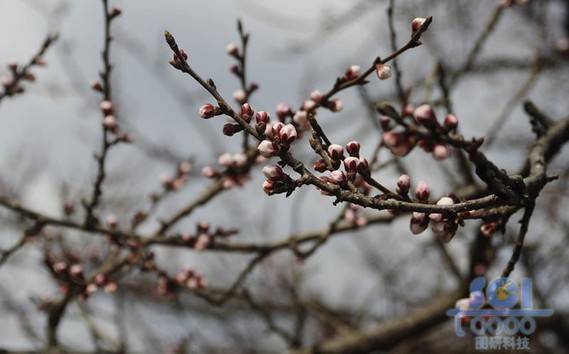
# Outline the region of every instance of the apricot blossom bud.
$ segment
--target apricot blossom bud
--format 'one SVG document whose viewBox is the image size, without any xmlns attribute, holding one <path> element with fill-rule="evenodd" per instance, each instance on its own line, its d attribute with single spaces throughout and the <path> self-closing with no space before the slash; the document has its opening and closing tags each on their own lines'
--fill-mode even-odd
<svg viewBox="0 0 569 354">
<path fill-rule="evenodd" d="M 416 108 L 414 114 L 415 121 L 419 124 L 421 124 L 427 126 L 432 126 L 435 122 L 436 124 L 436 117 L 434 112 L 431 106 L 429 105 L 424 104 Z"/>
<path fill-rule="evenodd" d="M 390 78 L 392 74 L 392 70 L 390 65 L 386 64 L 378 63 L 375 68 L 376 70 L 377 77 L 381 80 L 385 80 Z"/>
<path fill-rule="evenodd" d="M 341 171 L 337 170 L 330 172 L 330 180 L 331 182 L 336 184 L 341 185 L 346 183 L 347 179 L 346 175 Z"/>
<path fill-rule="evenodd" d="M 405 174 L 404 174 L 399 177 L 397 184 L 397 191 L 399 194 L 406 195 L 408 192 L 410 188 L 411 180 L 409 176 Z"/>
<path fill-rule="evenodd" d="M 359 156 L 360 146 L 359 142 L 355 141 L 351 141 L 346 144 L 346 150 L 350 156 L 354 156 L 357 157 Z"/>
<path fill-rule="evenodd" d="M 319 102 L 322 100 L 323 96 L 323 94 L 318 90 L 314 90 L 310 95 L 311 100 L 318 103 Z"/>
<path fill-rule="evenodd" d="M 361 69 L 360 67 L 356 65 L 351 65 L 346 71 L 343 77 L 344 80 L 346 81 L 350 81 L 355 79 L 359 77 L 361 73 Z"/>
<path fill-rule="evenodd" d="M 418 200 L 424 202 L 428 200 L 430 195 L 430 189 L 425 181 L 420 181 L 416 188 L 416 189 L 415 193 Z"/>
<path fill-rule="evenodd" d="M 116 131 L 117 127 L 118 129 L 118 124 L 115 117 L 112 115 L 108 115 L 104 117 L 103 122 L 103 126 L 107 129 L 112 131 Z"/>
<path fill-rule="evenodd" d="M 254 113 L 254 112 L 249 103 L 244 103 L 241 108 L 241 115 L 244 120 L 248 122 L 250 122 L 251 119 Z"/>
<path fill-rule="evenodd" d="M 345 168 L 346 172 L 356 172 L 359 160 L 357 157 L 349 156 L 351 157 L 348 157 L 343 160 L 344 166 L 344 170 Z"/>
<path fill-rule="evenodd" d="M 316 102 L 314 100 L 310 99 L 311 100 L 306 100 L 303 105 L 303 109 L 306 111 L 309 111 L 315 108 L 316 106 Z"/>
<path fill-rule="evenodd" d="M 112 114 L 113 110 L 113 106 L 112 102 L 108 100 L 105 100 L 100 103 L 100 108 L 102 112 L 106 115 Z"/>
<path fill-rule="evenodd" d="M 215 107 L 211 104 L 207 103 L 209 104 L 202 105 L 199 110 L 199 113 L 202 118 L 207 119 L 211 118 L 215 116 Z"/>
<path fill-rule="evenodd" d="M 458 120 L 456 116 L 452 114 L 447 114 L 444 120 L 444 127 L 449 130 L 453 130 L 457 128 L 458 124 Z"/>
<path fill-rule="evenodd" d="M 241 90 L 238 90 L 233 93 L 233 97 L 235 100 L 237 102 L 241 104 L 245 103 L 245 102 L 247 98 L 247 94 L 245 91 Z"/>
<path fill-rule="evenodd" d="M 277 165 L 271 165 L 273 166 L 268 165 L 263 168 L 262 171 L 266 178 L 270 180 L 274 180 L 275 181 L 281 179 L 284 175 L 284 173 L 281 167 Z"/>
<path fill-rule="evenodd" d="M 265 111 L 260 111 L 255 114 L 255 118 L 257 123 L 265 123 L 269 122 L 270 118 L 269 114 Z"/>
<path fill-rule="evenodd" d="M 414 18 L 416 19 L 412 20 L 411 25 L 412 31 L 413 33 L 420 29 L 422 27 L 426 20 L 425 18 Z"/>
<path fill-rule="evenodd" d="M 238 57 L 239 53 L 239 49 L 237 45 L 234 43 L 229 43 L 226 48 L 226 53 L 234 57 Z"/>
<path fill-rule="evenodd" d="M 276 112 L 277 116 L 281 121 L 285 119 L 287 117 L 291 115 L 292 115 L 292 111 L 289 105 L 283 103 L 279 103 L 276 108 Z"/>
<path fill-rule="evenodd" d="M 292 124 L 286 124 L 279 132 L 279 136 L 281 140 L 282 141 L 288 144 L 292 143 L 297 137 L 297 132 L 295 128 Z"/>
<path fill-rule="evenodd" d="M 261 155 L 268 158 L 269 157 L 273 156 L 275 154 L 276 150 L 272 141 L 267 140 L 263 140 L 258 146 L 258 149 Z"/>
<path fill-rule="evenodd" d="M 334 160 L 338 160 L 342 158 L 343 156 L 343 148 L 341 145 L 335 144 L 331 144 L 328 148 L 328 150 L 327 150 L 330 157 Z"/>
<path fill-rule="evenodd" d="M 426 214 L 425 213 L 413 212 L 412 216 L 410 220 L 410 229 L 412 233 L 412 234 L 417 235 L 425 231 L 429 224 L 429 219 L 428 219 Z"/>
<path fill-rule="evenodd" d="M 446 145 L 442 144 L 436 144 L 433 149 L 432 154 L 433 158 L 437 160 L 444 160 L 448 158 L 450 154 L 450 150 L 449 149 Z"/>
<path fill-rule="evenodd" d="M 328 108 L 333 112 L 338 112 L 342 111 L 343 107 L 343 104 L 341 100 L 336 98 L 329 101 Z"/>
</svg>

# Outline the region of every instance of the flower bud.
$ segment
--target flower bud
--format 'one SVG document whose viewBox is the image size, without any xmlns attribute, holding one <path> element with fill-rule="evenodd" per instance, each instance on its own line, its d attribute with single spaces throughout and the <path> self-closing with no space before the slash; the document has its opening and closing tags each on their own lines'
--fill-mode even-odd
<svg viewBox="0 0 569 354">
<path fill-rule="evenodd" d="M 270 180 L 265 180 L 262 187 L 265 193 L 270 196 L 273 193 L 274 189 L 274 182 Z"/>
<path fill-rule="evenodd" d="M 242 153 L 237 153 L 239 154 L 235 154 L 232 156 L 234 165 L 237 167 L 241 167 L 245 165 L 246 164 L 248 159 L 246 154 Z"/>
<path fill-rule="evenodd" d="M 348 157 L 343 160 L 344 166 L 344 168 L 348 173 L 352 173 L 357 171 L 358 161 L 359 163 L 359 158 L 351 156 L 349 157 Z"/>
<path fill-rule="evenodd" d="M 350 81 L 355 79 L 359 77 L 361 73 L 361 69 L 359 66 L 355 65 L 351 66 L 346 70 L 346 71 L 343 77 L 344 80 L 346 81 Z"/>
<path fill-rule="evenodd" d="M 444 120 L 444 127 L 448 130 L 453 130 L 457 128 L 458 124 L 458 120 L 456 116 L 452 114 L 447 114 Z"/>
<path fill-rule="evenodd" d="M 296 112 L 293 117 L 293 120 L 298 126 L 303 128 L 308 126 L 308 116 L 306 111 L 300 110 Z"/>
<path fill-rule="evenodd" d="M 340 160 L 343 156 L 343 148 L 341 145 L 335 144 L 331 144 L 328 148 L 328 155 L 334 160 Z"/>
<path fill-rule="evenodd" d="M 496 222 L 489 222 L 482 225 L 481 224 L 480 230 L 481 234 L 486 237 L 490 237 L 496 232 L 498 225 L 498 223 Z"/>
<path fill-rule="evenodd" d="M 328 108 L 333 112 L 338 112 L 342 111 L 343 107 L 343 104 L 341 100 L 336 98 L 331 100 L 330 100 L 328 104 Z"/>
<path fill-rule="evenodd" d="M 405 116 L 412 117 L 414 112 L 414 108 L 413 105 L 409 104 L 406 104 L 402 111 L 402 116 L 407 117 Z"/>
<path fill-rule="evenodd" d="M 436 144 L 433 149 L 432 155 L 434 159 L 439 160 L 444 160 L 448 158 L 450 154 L 450 150 L 449 149 L 446 145 L 442 144 Z"/>
<path fill-rule="evenodd" d="M 437 123 L 436 122 L 436 117 L 434 112 L 431 106 L 425 104 L 416 108 L 414 114 L 415 121 L 419 124 L 421 124 L 428 127 L 432 126 Z"/>
<path fill-rule="evenodd" d="M 359 142 L 355 141 L 351 141 L 346 144 L 346 150 L 350 156 L 354 156 L 357 157 L 359 156 L 360 146 Z"/>
<path fill-rule="evenodd" d="M 415 18 L 411 23 L 412 33 L 414 33 L 422 27 L 426 20 L 425 18 Z"/>
<path fill-rule="evenodd" d="M 218 174 L 218 172 L 211 166 L 204 166 L 201 172 L 204 177 L 208 178 L 212 178 L 217 176 Z"/>
<path fill-rule="evenodd" d="M 443 206 L 453 205 L 454 203 L 453 199 L 449 197 L 442 197 L 436 204 L 436 205 Z M 429 215 L 429 218 L 434 221 L 440 221 L 443 219 L 443 215 L 439 213 L 434 213 Z"/>
<path fill-rule="evenodd" d="M 369 168 L 369 163 L 367 159 L 363 158 L 359 158 L 358 160 L 357 167 L 357 171 L 360 172 L 367 172 Z"/>
<path fill-rule="evenodd" d="M 215 107 L 211 104 L 207 103 L 209 104 L 202 105 L 199 110 L 199 113 L 202 118 L 207 119 L 211 118 L 215 116 Z"/>
<path fill-rule="evenodd" d="M 340 185 L 342 185 L 346 183 L 347 179 L 346 175 L 341 171 L 337 170 L 330 172 L 330 181 L 333 183 Z"/>
<path fill-rule="evenodd" d="M 73 264 L 69 269 L 69 274 L 74 277 L 79 278 L 82 276 L 83 272 L 83 267 L 79 264 Z"/>
<path fill-rule="evenodd" d="M 229 123 L 225 123 L 222 130 L 224 135 L 228 136 L 232 136 L 237 133 L 243 130 L 243 128 L 240 124 L 227 122 Z"/>
<path fill-rule="evenodd" d="M 284 173 L 281 167 L 277 165 L 268 165 L 263 168 L 262 171 L 266 178 L 270 180 L 274 180 L 275 181 L 281 179 L 284 175 Z"/>
<path fill-rule="evenodd" d="M 91 88 L 96 91 L 99 92 L 103 92 L 103 87 L 100 81 L 96 80 L 91 83 Z"/>
<path fill-rule="evenodd" d="M 406 195 L 408 192 L 410 188 L 411 180 L 409 176 L 404 174 L 399 177 L 397 184 L 397 192 L 402 195 Z"/>
<path fill-rule="evenodd" d="M 407 155 L 411 151 L 413 147 L 406 134 L 407 133 L 401 132 L 388 131 L 383 134 L 383 140 L 386 147 L 396 156 L 401 157 Z"/>
<path fill-rule="evenodd" d="M 197 239 L 195 244 L 193 248 L 198 251 L 204 250 L 205 249 L 209 246 L 211 239 L 211 237 L 207 234 L 200 234 Z"/>
<path fill-rule="evenodd" d="M 422 181 L 420 181 L 416 188 L 416 189 L 415 193 L 418 200 L 423 202 L 428 201 L 430 194 L 430 190 L 426 182 Z"/>
<path fill-rule="evenodd" d="M 249 103 L 244 103 L 241 108 L 241 115 L 244 120 L 248 122 L 250 122 L 251 119 L 254 113 L 254 112 Z"/>
<path fill-rule="evenodd" d="M 310 99 L 311 100 L 306 100 L 303 105 L 303 110 L 308 111 L 313 110 L 316 106 L 316 102 L 314 100 Z"/>
<path fill-rule="evenodd" d="M 271 130 L 270 131 L 267 135 L 272 137 L 279 136 L 279 134 L 282 128 L 285 126 L 284 123 L 280 122 L 276 122 L 271 125 L 267 125 L 267 129 Z"/>
<path fill-rule="evenodd" d="M 321 173 L 327 170 L 327 166 L 324 160 L 323 159 L 319 159 L 314 163 L 313 168 L 317 171 Z"/>
<path fill-rule="evenodd" d="M 116 131 L 118 127 L 118 124 L 114 116 L 112 115 L 108 115 L 104 117 L 103 121 L 103 125 L 105 128 L 106 129 L 112 131 Z"/>
<path fill-rule="evenodd" d="M 381 80 L 385 80 L 390 78 L 392 74 L 391 66 L 387 64 L 382 64 L 380 63 L 375 66 L 377 77 Z"/>
<path fill-rule="evenodd" d="M 109 215 L 106 220 L 107 225 L 111 228 L 116 228 L 118 225 L 118 219 L 113 215 Z"/>
<path fill-rule="evenodd" d="M 261 155 L 268 158 L 269 157 L 273 156 L 275 154 L 276 150 L 272 141 L 267 140 L 263 140 L 258 146 L 258 149 Z"/>
<path fill-rule="evenodd" d="M 237 57 L 239 56 L 239 49 L 237 45 L 233 43 L 229 43 L 226 48 L 226 51 L 230 56 Z"/>
<path fill-rule="evenodd" d="M 293 142 L 297 137 L 297 132 L 295 128 L 292 124 L 286 124 L 279 132 L 279 136 L 281 141 L 286 143 L 289 144 Z"/>
<path fill-rule="evenodd" d="M 100 103 L 100 108 L 102 112 L 106 115 L 108 115 L 112 114 L 113 110 L 113 106 L 112 102 L 108 100 L 105 100 Z"/>
<path fill-rule="evenodd" d="M 290 107 L 286 104 L 282 103 L 279 103 L 276 108 L 276 112 L 278 119 L 282 121 L 287 117 L 291 115 L 292 115 L 292 111 Z"/>
<path fill-rule="evenodd" d="M 238 90 L 233 93 L 233 97 L 237 103 L 242 104 L 247 100 L 247 94 L 245 91 L 241 90 Z"/>
<path fill-rule="evenodd" d="M 458 225 L 450 221 L 446 220 L 435 222 L 434 220 L 431 224 L 431 228 L 434 234 L 438 236 L 443 242 L 447 243 L 451 241 L 455 234 L 458 227 Z"/>
<path fill-rule="evenodd" d="M 258 124 L 261 123 L 265 123 L 269 122 L 270 118 L 269 114 L 265 111 L 260 111 L 256 113 L 255 114 L 255 119 Z"/>
<path fill-rule="evenodd" d="M 323 95 L 320 91 L 316 90 L 310 94 L 310 96 L 311 100 L 318 103 L 322 101 Z"/>
<path fill-rule="evenodd" d="M 423 213 L 413 212 L 412 216 L 410 220 L 410 229 L 412 233 L 412 234 L 417 235 L 425 231 L 429 224 L 429 220 L 426 215 L 427 214 Z"/>
<path fill-rule="evenodd" d="M 235 162 L 233 157 L 234 156 L 228 153 L 223 153 L 225 154 L 220 155 L 218 159 L 218 163 L 223 166 L 225 167 L 229 167 L 233 166 Z"/>
</svg>

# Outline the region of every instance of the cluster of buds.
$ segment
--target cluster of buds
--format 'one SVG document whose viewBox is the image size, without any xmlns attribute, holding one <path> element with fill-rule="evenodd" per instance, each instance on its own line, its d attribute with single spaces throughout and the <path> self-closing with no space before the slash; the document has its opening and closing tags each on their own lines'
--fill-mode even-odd
<svg viewBox="0 0 569 354">
<path fill-rule="evenodd" d="M 102 123 L 103 127 L 106 131 L 110 132 L 115 135 L 118 141 L 129 143 L 133 141 L 132 135 L 125 133 L 120 133 L 120 128 L 117 120 L 114 114 L 114 107 L 112 102 L 108 100 L 103 100 L 100 104 L 100 109 L 102 113 L 103 117 Z"/>
<path fill-rule="evenodd" d="M 290 146 L 298 137 L 297 131 L 294 125 L 290 123 L 288 125 L 281 122 L 269 122 L 263 123 L 265 126 L 264 136 L 265 134 L 265 139 L 259 143 L 258 148 L 260 154 L 264 157 L 268 158 L 288 150 Z"/>
<path fill-rule="evenodd" d="M 161 176 L 161 183 L 165 191 L 176 191 L 181 189 L 186 183 L 188 179 L 189 173 L 191 171 L 192 165 L 189 161 L 182 161 L 177 165 L 175 174 L 174 176 L 164 175 Z"/>
<path fill-rule="evenodd" d="M 209 165 L 202 168 L 202 175 L 207 178 L 218 178 L 223 177 L 224 188 L 231 188 L 237 186 L 241 186 L 245 184 L 245 182 L 249 180 L 249 175 L 248 171 L 251 163 L 248 156 L 243 153 L 233 154 L 225 153 L 219 156 L 218 161 L 219 164 L 226 169 L 224 171 L 220 171 Z"/>
<path fill-rule="evenodd" d="M 415 235 L 422 234 L 431 224 L 431 229 L 435 235 L 445 242 L 450 242 L 456 233 L 458 226 L 457 222 L 454 218 L 438 213 L 431 213 L 413 212 L 410 221 L 410 230 Z M 415 192 L 416 199 L 422 203 L 428 203 L 430 195 L 430 188 L 424 181 L 420 181 L 417 186 Z M 399 179 L 397 185 L 397 191 L 400 195 L 407 196 L 411 182 L 409 176 L 403 174 Z M 438 200 L 436 205 L 441 206 L 449 206 L 458 202 L 456 196 L 452 195 L 443 197 Z"/>
<path fill-rule="evenodd" d="M 362 227 L 366 225 L 367 223 L 367 218 L 363 216 L 362 216 L 360 212 L 362 208 L 357 205 L 353 204 L 350 204 L 347 210 L 345 211 L 344 216 L 344 220 L 358 227 Z"/>
<path fill-rule="evenodd" d="M 181 289 L 199 290 L 206 288 L 207 284 L 203 276 L 195 270 L 189 268 L 179 272 L 172 278 L 163 270 L 158 271 L 158 287 L 157 291 L 159 295 L 172 297 L 176 295 L 178 291 L 183 290 Z"/>
<path fill-rule="evenodd" d="M 118 288 L 117 283 L 109 278 L 107 274 L 103 273 L 100 273 L 95 276 L 93 281 L 86 286 L 85 292 L 87 296 L 92 294 L 96 292 L 96 291 L 100 289 L 107 293 L 111 293 L 115 292 Z"/>
<path fill-rule="evenodd" d="M 430 105 L 422 105 L 413 110 L 413 106 L 407 105 L 404 109 L 401 116 L 390 106 L 384 104 L 377 107 L 380 114 L 379 122 L 384 131 L 383 138 L 384 145 L 396 156 L 402 157 L 405 156 L 413 150 L 415 146 L 419 146 L 426 152 L 431 153 L 434 159 L 439 160 L 443 160 L 449 157 L 451 153 L 451 149 L 443 138 L 450 133 L 456 131 L 458 124 L 458 119 L 452 114 L 447 114 L 442 124 L 438 122 L 434 111 Z M 408 124 L 404 121 L 412 119 L 411 123 L 418 129 L 409 129 Z"/>
<path fill-rule="evenodd" d="M 85 299 L 98 288 L 91 286 L 90 289 L 86 281 L 83 267 L 80 263 L 75 263 L 75 257 L 70 257 L 73 258 L 69 261 L 56 260 L 49 256 L 48 256 L 45 261 L 47 265 L 51 270 L 53 275 L 58 281 L 62 292 L 67 293 L 73 291 L 81 294 L 82 299 Z"/>
<path fill-rule="evenodd" d="M 327 182 L 342 185 L 348 180 L 353 181 L 355 178 L 358 172 L 365 172 L 369 171 L 369 164 L 366 158 L 359 157 L 360 145 L 358 141 L 350 141 L 345 146 L 345 151 L 349 155 L 345 157 L 344 147 L 338 144 L 332 144 L 328 146 L 327 155 L 329 156 L 332 167 L 335 171 L 332 171 L 329 176 L 323 176 L 323 179 Z M 325 160 L 324 159 L 320 159 L 315 162 L 313 166 L 315 170 L 322 173 L 329 169 Z M 345 174 L 338 170 L 343 164 Z"/>
<path fill-rule="evenodd" d="M 236 60 L 236 63 L 230 66 L 230 72 L 237 76 L 242 82 L 245 74 L 243 65 L 245 60 L 238 46 L 233 43 L 229 43 L 226 48 L 226 51 L 228 55 Z M 242 104 L 246 103 L 253 92 L 255 92 L 260 86 L 255 82 L 251 82 L 247 88 L 238 90 L 233 93 L 233 97 L 237 103 Z"/>
<path fill-rule="evenodd" d="M 293 182 L 290 176 L 285 173 L 280 166 L 276 165 L 269 165 L 264 167 L 262 171 L 266 179 L 263 183 L 263 188 L 264 192 L 268 195 L 290 192 L 294 186 Z"/>
<path fill-rule="evenodd" d="M 196 231 L 195 234 L 187 233 L 182 233 L 179 237 L 182 242 L 192 248 L 198 251 L 201 251 L 206 249 L 214 243 L 216 239 L 221 238 L 226 238 L 233 235 L 238 232 L 235 230 L 225 230 L 224 228 L 218 227 L 214 230 L 212 230 L 208 222 L 199 222 L 196 227 Z"/>
<path fill-rule="evenodd" d="M 18 94 L 22 94 L 24 91 L 24 87 L 21 85 L 22 81 L 34 82 L 36 79 L 35 75 L 30 71 L 30 66 L 27 66 L 20 68 L 17 62 L 10 62 L 7 66 L 9 70 L 9 73 L 1 78 L 1 84 L 4 90 L 4 95 L 10 96 Z M 32 65 L 41 66 L 45 66 L 45 61 L 40 57 L 36 57 L 33 61 Z"/>
</svg>

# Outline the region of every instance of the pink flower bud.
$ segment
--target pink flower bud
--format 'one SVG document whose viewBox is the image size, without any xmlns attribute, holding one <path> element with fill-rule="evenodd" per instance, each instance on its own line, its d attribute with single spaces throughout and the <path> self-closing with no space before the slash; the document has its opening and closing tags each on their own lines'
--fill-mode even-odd
<svg viewBox="0 0 569 354">
<path fill-rule="evenodd" d="M 344 170 L 345 168 L 346 172 L 356 172 L 359 160 L 359 158 L 351 156 L 346 158 L 343 160 L 344 166 Z"/>
<path fill-rule="evenodd" d="M 288 144 L 292 143 L 297 137 L 297 132 L 295 128 L 292 124 L 287 124 L 280 130 L 279 134 L 280 140 Z"/>
<path fill-rule="evenodd" d="M 303 109 L 306 111 L 309 111 L 315 108 L 316 107 L 316 103 L 315 101 L 311 99 L 312 100 L 306 100 L 303 105 Z"/>
<path fill-rule="evenodd" d="M 423 213 L 413 212 L 412 216 L 410 220 L 410 229 L 412 233 L 412 234 L 417 235 L 425 231 L 429 224 L 429 220 L 426 215 L 426 214 Z"/>
<path fill-rule="evenodd" d="M 436 122 L 436 117 L 434 112 L 431 106 L 425 104 L 416 108 L 414 114 L 415 121 L 419 124 L 421 124 L 427 126 L 433 126 Z"/>
<path fill-rule="evenodd" d="M 338 160 L 342 158 L 343 156 L 343 148 L 341 145 L 335 144 L 331 144 L 328 148 L 328 153 L 330 157 L 334 160 Z"/>
<path fill-rule="evenodd" d="M 239 53 L 239 49 L 237 45 L 233 43 L 229 43 L 226 48 L 227 55 L 228 54 L 232 56 L 237 57 L 238 57 Z"/>
<path fill-rule="evenodd" d="M 222 133 L 227 136 L 232 136 L 237 133 L 243 130 L 242 126 L 236 123 L 232 123 L 228 122 L 223 125 Z"/>
<path fill-rule="evenodd" d="M 202 169 L 202 175 L 207 178 L 212 178 L 218 175 L 217 170 L 216 172 L 212 166 L 204 166 Z"/>
<path fill-rule="evenodd" d="M 443 197 L 435 204 L 441 206 L 446 206 L 453 205 L 454 203 L 453 199 L 449 197 Z M 434 221 L 440 221 L 443 219 L 443 215 L 439 213 L 434 213 L 429 215 L 429 218 Z"/>
<path fill-rule="evenodd" d="M 122 10 L 121 8 L 117 6 L 113 6 L 111 9 L 110 15 L 113 17 L 114 17 L 118 16 L 122 14 Z"/>
<path fill-rule="evenodd" d="M 417 186 L 415 193 L 418 200 L 423 202 L 428 201 L 430 194 L 430 190 L 426 182 L 422 181 L 421 180 Z"/>
<path fill-rule="evenodd" d="M 293 121 L 300 127 L 306 127 L 308 124 L 308 116 L 306 111 L 300 110 L 294 114 Z"/>
<path fill-rule="evenodd" d="M 200 234 L 197 239 L 195 244 L 193 248 L 198 251 L 201 251 L 205 249 L 209 246 L 211 239 L 211 238 L 209 235 L 205 234 Z"/>
<path fill-rule="evenodd" d="M 458 225 L 450 221 L 446 220 L 435 222 L 434 220 L 431 224 L 431 228 L 434 234 L 438 236 L 443 242 L 447 243 L 451 241 L 455 234 L 457 229 Z"/>
<path fill-rule="evenodd" d="M 102 112 L 106 115 L 108 115 L 112 114 L 113 110 L 113 105 L 111 101 L 105 100 L 100 103 L 100 108 Z"/>
<path fill-rule="evenodd" d="M 74 277 L 81 277 L 83 272 L 83 267 L 79 264 L 73 264 L 69 269 L 69 274 Z"/>
<path fill-rule="evenodd" d="M 355 65 L 351 66 L 346 70 L 346 71 L 343 78 L 346 81 L 350 81 L 355 79 L 359 77 L 361 73 L 361 69 L 359 66 Z"/>
<path fill-rule="evenodd" d="M 263 188 L 264 192 L 268 195 L 270 195 L 273 193 L 274 187 L 274 182 L 270 180 L 265 180 L 263 183 Z"/>
<path fill-rule="evenodd" d="M 489 222 L 484 224 L 480 227 L 480 231 L 482 235 L 486 237 L 490 237 L 496 232 L 498 225 L 498 223 L 496 222 Z"/>
<path fill-rule="evenodd" d="M 112 115 L 108 115 L 104 117 L 103 122 L 103 126 L 107 129 L 113 131 L 114 131 L 118 128 L 118 124 L 114 116 Z"/>
<path fill-rule="evenodd" d="M 386 131 L 383 135 L 383 139 L 385 146 L 389 148 L 392 153 L 396 156 L 401 157 L 407 155 L 411 151 L 413 147 L 408 139 L 407 135 L 403 132 Z"/>
<path fill-rule="evenodd" d="M 411 25 L 412 31 L 413 33 L 420 29 L 422 27 L 426 20 L 425 18 L 414 18 L 416 19 L 412 20 Z"/>
<path fill-rule="evenodd" d="M 328 108 L 333 112 L 338 112 L 342 111 L 343 107 L 343 104 L 341 100 L 336 98 L 329 101 Z"/>
<path fill-rule="evenodd" d="M 241 90 L 238 90 L 233 93 L 233 97 L 237 103 L 242 104 L 247 100 L 247 94 L 245 91 Z"/>
<path fill-rule="evenodd" d="M 199 110 L 199 113 L 202 118 L 207 119 L 214 117 L 215 113 L 215 107 L 211 104 L 207 103 L 209 104 L 202 105 Z"/>
<path fill-rule="evenodd" d="M 385 80 L 390 78 L 392 74 L 391 66 L 387 64 L 382 64 L 380 63 L 375 66 L 377 77 L 381 80 Z"/>
<path fill-rule="evenodd" d="M 103 87 L 100 81 L 96 80 L 91 83 L 91 88 L 96 91 L 99 92 L 103 92 Z"/>
<path fill-rule="evenodd" d="M 359 156 L 360 146 L 359 142 L 355 141 L 351 141 L 346 144 L 346 150 L 350 156 L 355 156 L 355 157 Z"/>
<path fill-rule="evenodd" d="M 248 159 L 246 154 L 243 153 L 233 154 L 234 165 L 237 167 L 242 167 L 245 165 L 246 165 Z"/>
<path fill-rule="evenodd" d="M 317 171 L 321 173 L 327 170 L 327 166 L 324 160 L 323 159 L 319 159 L 314 163 L 313 168 Z"/>
<path fill-rule="evenodd" d="M 276 112 L 277 116 L 281 121 L 292 114 L 292 111 L 289 105 L 283 103 L 279 103 L 276 108 Z"/>
<path fill-rule="evenodd" d="M 244 103 L 241 108 L 241 115 L 244 120 L 248 122 L 250 122 L 251 119 L 254 113 L 254 112 L 249 103 Z"/>
<path fill-rule="evenodd" d="M 407 116 L 412 117 L 414 112 L 414 106 L 410 104 L 406 104 L 404 108 L 403 107 L 402 116 Z"/>
<path fill-rule="evenodd" d="M 276 150 L 272 141 L 267 140 L 263 140 L 258 146 L 258 149 L 261 155 L 268 158 L 269 157 L 273 156 L 275 154 Z"/>
<path fill-rule="evenodd" d="M 186 175 L 190 172 L 192 168 L 192 164 L 188 161 L 183 161 L 178 165 L 177 169 L 179 174 L 182 175 Z"/>
<path fill-rule="evenodd" d="M 57 273 L 63 273 L 66 269 L 67 271 L 68 265 L 64 262 L 55 262 L 57 263 L 53 264 L 53 270 Z"/>
<path fill-rule="evenodd" d="M 410 177 L 404 174 L 399 177 L 397 184 L 397 191 L 399 194 L 406 195 L 410 189 L 411 181 Z"/>
<path fill-rule="evenodd" d="M 271 125 L 272 126 L 267 125 L 267 128 L 270 129 L 270 134 L 266 134 L 272 137 L 279 136 L 279 134 L 282 128 L 285 126 L 284 123 L 280 122 L 276 122 Z"/>
<path fill-rule="evenodd" d="M 223 153 L 225 154 L 220 155 L 218 159 L 218 163 L 223 166 L 226 167 L 230 167 L 234 165 L 235 161 L 232 155 L 228 153 Z"/>
<path fill-rule="evenodd" d="M 347 179 L 346 175 L 341 171 L 337 170 L 330 172 L 330 181 L 333 183 L 340 185 L 342 185 L 346 183 Z"/>
<path fill-rule="evenodd" d="M 110 228 L 116 228 L 118 225 L 118 219 L 113 215 L 109 215 L 106 220 L 107 224 Z"/>
<path fill-rule="evenodd" d="M 359 158 L 358 161 L 357 166 L 357 170 L 360 172 L 367 172 L 369 168 L 369 163 L 367 159 L 363 158 Z"/>
<path fill-rule="evenodd" d="M 458 124 L 458 120 L 456 116 L 452 114 L 447 114 L 444 120 L 444 127 L 448 130 L 453 130 L 457 128 Z"/>
<path fill-rule="evenodd" d="M 255 114 L 255 118 L 257 123 L 268 123 L 270 119 L 270 118 L 269 114 L 265 111 L 260 111 Z"/>
<path fill-rule="evenodd" d="M 439 160 L 444 160 L 448 158 L 450 154 L 450 150 L 449 149 L 446 145 L 442 144 L 438 144 L 434 146 L 432 154 L 434 159 Z"/>
<path fill-rule="evenodd" d="M 276 180 L 274 181 L 281 179 L 284 175 L 284 173 L 281 167 L 277 165 L 268 165 L 263 168 L 262 171 L 266 178 L 270 180 Z"/>
<path fill-rule="evenodd" d="M 323 95 L 319 90 L 314 90 L 310 95 L 311 100 L 318 103 L 322 101 Z"/>
</svg>

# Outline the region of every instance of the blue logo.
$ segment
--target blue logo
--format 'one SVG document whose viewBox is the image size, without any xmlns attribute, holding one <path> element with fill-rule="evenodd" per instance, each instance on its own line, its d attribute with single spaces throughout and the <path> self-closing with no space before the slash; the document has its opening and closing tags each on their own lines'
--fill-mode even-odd
<svg viewBox="0 0 569 354">
<path fill-rule="evenodd" d="M 484 277 L 477 277 L 470 283 L 470 298 L 458 300 L 456 307 L 447 311 L 447 316 L 454 318 L 454 326 L 456 335 L 460 337 L 466 336 L 463 324 L 469 324 L 470 331 L 476 336 L 513 336 L 517 335 L 528 336 L 534 333 L 536 329 L 536 318 L 553 316 L 553 309 L 533 309 L 532 281 L 528 278 L 522 278 L 519 286 L 509 278 L 499 278 L 491 282 L 486 287 L 486 281 Z M 477 339 L 477 350 L 479 340 Z"/>
</svg>

